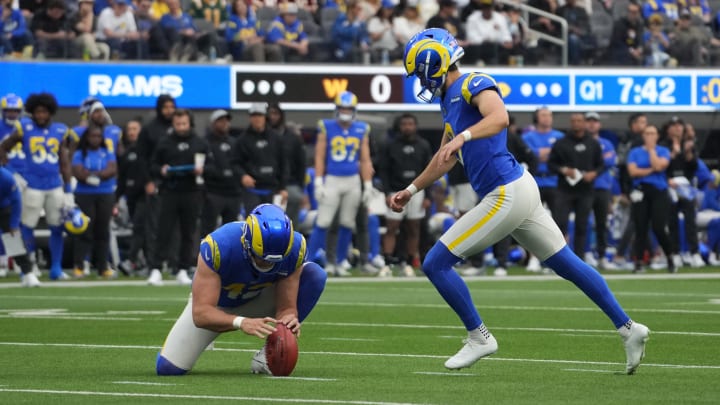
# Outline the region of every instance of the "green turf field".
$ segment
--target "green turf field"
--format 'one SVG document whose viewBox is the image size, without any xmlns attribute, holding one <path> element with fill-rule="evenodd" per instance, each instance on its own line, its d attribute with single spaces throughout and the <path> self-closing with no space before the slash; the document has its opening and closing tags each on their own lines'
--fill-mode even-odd
<svg viewBox="0 0 720 405">
<path fill-rule="evenodd" d="M 249 374 L 250 359 L 263 341 L 240 333 L 225 333 L 216 343 L 215 350 L 205 352 L 191 373 L 182 377 L 157 377 L 154 372 L 155 356 L 171 326 L 185 304 L 190 289 L 174 286 L 155 288 L 118 282 L 80 287 L 78 282 L 50 284 L 34 289 L 0 287 L 0 404 L 50 403 L 55 404 L 126 404 L 217 403 L 228 400 L 236 403 L 377 404 L 519 404 L 600 403 L 615 404 L 720 403 L 720 273 L 668 275 L 657 273 L 634 277 L 627 275 L 609 276 L 609 284 L 630 314 L 653 329 L 645 361 L 635 376 L 621 375 L 625 361 L 622 343 L 608 320 L 574 286 L 553 276 L 482 278 L 470 281 L 469 286 L 485 321 L 500 343 L 499 353 L 466 370 L 450 372 L 442 368 L 445 359 L 459 349 L 465 333 L 460 323 L 426 279 L 382 281 L 366 280 L 330 280 L 317 308 L 303 325 L 298 366 L 290 378 L 276 378 Z M 59 284 L 74 286 L 60 289 Z"/>
</svg>

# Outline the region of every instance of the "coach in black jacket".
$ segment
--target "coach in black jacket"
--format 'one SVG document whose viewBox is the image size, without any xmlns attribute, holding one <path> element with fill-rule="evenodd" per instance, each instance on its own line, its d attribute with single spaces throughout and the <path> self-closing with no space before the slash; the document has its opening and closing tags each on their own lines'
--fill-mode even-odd
<svg viewBox="0 0 720 405">
<path fill-rule="evenodd" d="M 549 169 L 558 174 L 558 180 L 557 199 L 553 216 L 563 233 L 567 234 L 568 218 L 571 211 L 575 212 L 574 252 L 583 258 L 585 247 L 588 219 L 593 204 L 593 182 L 598 173 L 604 168 L 601 145 L 586 131 L 584 113 L 573 113 L 570 120 L 571 128 L 564 137 L 560 139 L 553 145 L 548 162 Z"/>
<path fill-rule="evenodd" d="M 280 194 L 284 203 L 287 199 L 285 159 L 284 150 L 280 138 L 268 128 L 266 120 L 267 108 L 266 103 L 253 103 L 249 110 L 250 125 L 242 135 L 238 138 L 233 162 L 239 165 L 241 169 L 241 180 L 244 188 L 242 198 L 246 212 L 262 203 L 272 203 L 275 194 Z"/>
<path fill-rule="evenodd" d="M 203 206 L 201 232 L 203 236 L 213 231 L 218 225 L 217 220 L 219 215 L 222 224 L 237 221 L 241 205 L 241 167 L 232 161 L 234 157 L 236 140 L 230 137 L 230 113 L 224 110 L 216 110 L 210 116 L 210 126 L 207 132 L 206 138 L 209 144 L 210 152 L 204 168 L 205 187 L 206 191 Z"/>
</svg>

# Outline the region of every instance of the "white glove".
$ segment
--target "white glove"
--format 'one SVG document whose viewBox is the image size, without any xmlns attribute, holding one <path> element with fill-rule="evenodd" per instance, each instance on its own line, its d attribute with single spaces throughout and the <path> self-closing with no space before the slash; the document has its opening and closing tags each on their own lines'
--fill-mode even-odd
<svg viewBox="0 0 720 405">
<path fill-rule="evenodd" d="M 362 201 L 363 205 L 367 207 L 372 197 L 373 193 L 373 188 L 372 181 L 365 181 L 364 183 L 363 181 Z"/>
<path fill-rule="evenodd" d="M 314 180 L 314 197 L 317 201 L 319 203 L 324 198 L 325 194 L 324 184 L 323 179 L 322 177 L 316 177 Z"/>
<path fill-rule="evenodd" d="M 20 192 L 22 194 L 27 187 L 28 184 L 26 180 L 18 173 L 13 173 L 13 176 Z"/>
<path fill-rule="evenodd" d="M 64 193 L 63 202 L 63 207 L 66 208 L 71 208 L 75 207 L 74 195 L 71 193 Z"/>
</svg>

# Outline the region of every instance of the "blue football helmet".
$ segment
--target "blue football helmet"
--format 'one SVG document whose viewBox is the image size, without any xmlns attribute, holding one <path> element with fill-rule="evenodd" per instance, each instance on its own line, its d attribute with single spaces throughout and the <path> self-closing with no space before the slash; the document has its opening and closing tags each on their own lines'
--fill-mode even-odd
<svg viewBox="0 0 720 405">
<path fill-rule="evenodd" d="M 334 102 L 336 107 L 336 118 L 341 121 L 345 121 L 346 122 L 354 120 L 355 116 L 356 109 L 358 102 L 357 96 L 353 93 L 349 91 L 344 91 L 337 95 Z M 339 109 L 351 109 L 353 113 L 349 114 L 345 113 L 340 113 Z"/>
<path fill-rule="evenodd" d="M 3 118 L 8 124 L 12 125 L 19 118 L 24 106 L 22 98 L 12 93 L 3 96 L 0 100 L 0 109 L 2 110 L 2 114 Z M 12 116 L 8 116 L 8 109 L 12 111 Z"/>
<path fill-rule="evenodd" d="M 292 223 L 281 208 L 272 204 L 261 204 L 252 210 L 245 220 L 246 224 L 241 239 L 244 248 L 252 255 L 264 261 L 273 263 L 282 262 L 291 252 L 294 240 L 294 232 Z M 269 272 L 275 265 L 265 268 L 261 267 L 253 260 L 253 264 L 258 271 L 265 273 Z"/>
<path fill-rule="evenodd" d="M 95 102 L 100 102 L 100 101 L 97 97 L 91 96 L 87 96 L 82 102 L 78 110 L 79 113 L 81 117 L 81 120 L 87 120 L 92 106 Z"/>
<path fill-rule="evenodd" d="M 422 101 L 431 102 L 441 93 L 449 68 L 458 61 L 464 54 L 464 49 L 458 45 L 457 40 L 446 30 L 438 28 L 432 28 L 421 31 L 411 38 L 405 46 L 404 65 L 408 77 L 417 76 L 420 81 L 422 89 L 418 96 Z"/>
<path fill-rule="evenodd" d="M 63 219 L 63 226 L 65 230 L 69 233 L 74 235 L 78 235 L 84 233 L 87 229 L 90 222 L 90 218 L 85 214 L 77 207 L 72 207 L 74 208 L 64 209 L 62 217 Z"/>
</svg>

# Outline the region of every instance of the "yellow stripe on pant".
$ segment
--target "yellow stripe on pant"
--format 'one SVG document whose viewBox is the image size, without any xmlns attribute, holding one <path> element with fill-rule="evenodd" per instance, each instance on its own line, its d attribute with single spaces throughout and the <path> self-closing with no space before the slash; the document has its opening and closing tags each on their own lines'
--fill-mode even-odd
<svg viewBox="0 0 720 405">
<path fill-rule="evenodd" d="M 501 185 L 499 188 L 499 196 L 497 200 L 493 206 L 488 213 L 469 229 L 448 245 L 450 252 L 488 222 L 497 214 L 505 200 L 505 185 Z"/>
</svg>

